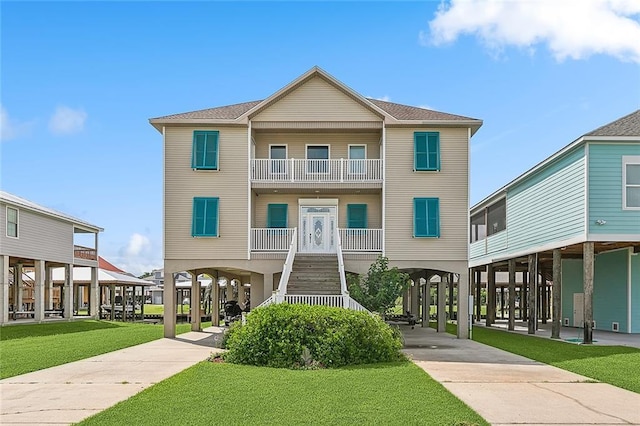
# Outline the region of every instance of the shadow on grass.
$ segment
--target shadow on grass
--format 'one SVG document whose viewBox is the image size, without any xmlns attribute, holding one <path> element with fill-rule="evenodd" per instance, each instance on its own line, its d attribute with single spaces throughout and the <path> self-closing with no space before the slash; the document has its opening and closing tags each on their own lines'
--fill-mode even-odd
<svg viewBox="0 0 640 426">
<path fill-rule="evenodd" d="M 95 330 L 117 328 L 125 325 L 112 322 L 91 320 L 82 320 L 84 321 L 60 322 L 54 322 L 43 324 L 26 324 L 6 326 L 2 327 L 0 331 L 0 341 L 18 339 L 28 337 L 36 337 L 85 332 Z"/>
</svg>

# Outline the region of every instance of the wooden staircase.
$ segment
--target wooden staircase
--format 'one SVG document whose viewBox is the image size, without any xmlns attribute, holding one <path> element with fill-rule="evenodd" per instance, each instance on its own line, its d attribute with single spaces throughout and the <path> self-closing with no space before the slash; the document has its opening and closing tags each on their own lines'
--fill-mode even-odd
<svg viewBox="0 0 640 426">
<path fill-rule="evenodd" d="M 336 255 L 311 255 L 298 253 L 295 258 L 287 286 L 286 294 L 297 295 L 341 295 L 341 289 L 338 260 Z"/>
</svg>

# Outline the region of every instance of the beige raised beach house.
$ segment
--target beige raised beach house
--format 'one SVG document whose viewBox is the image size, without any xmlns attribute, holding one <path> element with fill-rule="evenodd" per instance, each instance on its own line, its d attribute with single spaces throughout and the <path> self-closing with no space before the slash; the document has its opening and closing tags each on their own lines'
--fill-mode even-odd
<svg viewBox="0 0 640 426">
<path fill-rule="evenodd" d="M 415 283 L 425 284 L 437 275 L 449 280 L 455 275 L 460 283 L 458 316 L 468 318 L 469 150 L 470 139 L 482 124 L 481 120 L 364 97 L 316 66 L 264 100 L 243 103 L 149 119 L 151 124 L 162 134 L 164 150 L 164 271 L 165 336 L 175 336 L 176 295 L 173 274 L 187 270 L 195 282 L 204 274 L 217 281 L 221 276 L 250 287 L 251 306 L 280 302 L 320 304 L 362 309 L 348 294 L 345 273 L 365 273 L 379 255 L 387 256 L 391 265 L 409 273 Z M 417 284 L 409 294 L 412 310 L 417 312 L 421 292 Z M 458 328 L 460 337 L 468 337 L 468 326 L 463 320 Z M 200 314 L 195 311 L 192 320 L 193 329 L 200 329 Z M 197 311 L 200 305 L 200 292 L 194 292 L 192 303 Z"/>
</svg>

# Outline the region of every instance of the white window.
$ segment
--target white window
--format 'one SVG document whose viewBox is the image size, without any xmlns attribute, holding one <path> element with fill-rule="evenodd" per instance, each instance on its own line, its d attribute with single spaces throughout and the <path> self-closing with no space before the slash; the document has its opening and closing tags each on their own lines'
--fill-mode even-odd
<svg viewBox="0 0 640 426">
<path fill-rule="evenodd" d="M 7 237 L 18 238 L 18 210 L 14 208 L 7 206 L 6 211 L 6 233 Z"/>
<path fill-rule="evenodd" d="M 348 168 L 350 174 L 365 174 L 366 170 L 365 164 L 366 162 L 366 145 L 349 145 L 349 153 L 348 151 L 349 159 L 349 170 Z"/>
<path fill-rule="evenodd" d="M 325 174 L 329 172 L 329 158 L 330 154 L 328 145 L 306 145 L 307 173 L 318 173 Z"/>
<path fill-rule="evenodd" d="M 271 174 L 286 175 L 287 171 L 287 145 L 269 145 L 270 171 Z"/>
<path fill-rule="evenodd" d="M 622 170 L 623 180 L 623 192 L 622 196 L 623 202 L 623 209 L 640 210 L 640 156 L 622 156 L 623 164 Z"/>
</svg>

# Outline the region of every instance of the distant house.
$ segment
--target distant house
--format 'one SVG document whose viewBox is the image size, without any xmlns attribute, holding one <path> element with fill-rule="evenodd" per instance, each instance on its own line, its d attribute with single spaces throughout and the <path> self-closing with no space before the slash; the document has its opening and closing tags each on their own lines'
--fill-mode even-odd
<svg viewBox="0 0 640 426">
<path fill-rule="evenodd" d="M 498 271 L 524 271 L 524 282 L 517 283 L 527 297 L 531 321 L 536 321 L 540 306 L 551 301 L 543 286 L 537 287 L 540 282 L 553 281 L 553 288 L 562 299 L 555 307 L 560 310 L 555 319 L 564 326 L 585 327 L 585 340 L 591 340 L 591 328 L 628 333 L 640 333 L 640 109 L 584 135 L 472 207 L 470 211 L 470 267 L 476 283 L 482 270 L 489 272 L 489 300 L 487 323 L 495 321 L 495 279 L 491 277 Z M 554 278 L 553 267 L 561 268 L 561 275 Z"/>
<path fill-rule="evenodd" d="M 468 217 L 469 142 L 483 122 L 472 118 L 364 97 L 316 66 L 265 99 L 149 119 L 151 124 L 162 134 L 164 149 L 164 265 L 165 314 L 175 310 L 173 273 L 188 271 L 194 279 L 203 274 L 217 281 L 221 277 L 250 286 L 251 306 L 282 301 L 362 308 L 348 295 L 345 273 L 365 273 L 378 255 L 388 256 L 391 265 L 410 273 L 415 282 L 426 282 L 433 275 L 460 274 L 460 282 L 468 283 L 467 221 Z M 458 312 L 466 316 L 467 285 L 460 289 L 461 302 Z M 174 336 L 175 328 L 165 315 L 165 336 Z M 459 326 L 460 336 L 467 336 L 466 321 Z M 418 286 L 414 286 L 413 306 L 417 306 Z"/>
<path fill-rule="evenodd" d="M 95 225 L 40 205 L 4 191 L 0 191 L 0 286 L 0 323 L 7 323 L 10 319 L 25 318 L 41 321 L 51 313 L 63 314 L 65 318 L 70 318 L 77 314 L 80 308 L 86 308 L 89 316 L 98 318 L 98 235 L 103 229 Z M 91 280 L 84 290 L 73 280 L 73 266 L 82 266 L 91 268 Z M 50 271 L 57 267 L 65 267 L 65 279 L 61 295 L 54 289 Z M 88 306 L 79 306 L 77 295 L 85 290 L 89 295 Z M 33 285 L 25 285 L 26 272 L 33 269 L 34 275 Z"/>
</svg>

